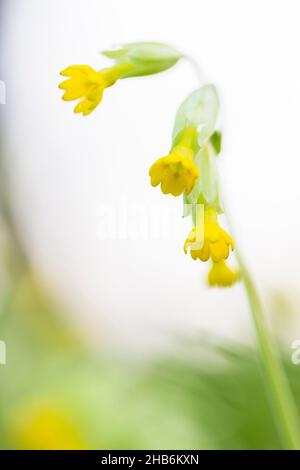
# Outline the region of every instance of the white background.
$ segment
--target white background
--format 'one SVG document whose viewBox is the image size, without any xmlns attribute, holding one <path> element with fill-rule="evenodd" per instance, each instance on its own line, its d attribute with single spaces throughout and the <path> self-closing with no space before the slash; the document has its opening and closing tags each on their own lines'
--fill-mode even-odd
<svg viewBox="0 0 300 470">
<path fill-rule="evenodd" d="M 14 175 L 15 209 L 22 236 L 38 270 L 73 309 L 71 318 L 94 343 L 125 352 L 151 350 L 167 346 L 167 332 L 205 332 L 243 339 L 251 332 L 246 301 L 241 285 L 227 290 L 208 289 L 204 283 L 206 266 L 183 255 L 182 245 L 191 225 L 181 219 L 181 199 L 164 196 L 149 184 L 148 169 L 154 160 L 168 153 L 174 116 L 179 103 L 200 83 L 191 66 L 185 61 L 163 74 L 141 79 L 124 80 L 105 92 L 104 101 L 89 118 L 72 114 L 73 104 L 62 102 L 58 87 L 60 70 L 71 64 L 87 64 L 99 69 L 109 64 L 98 52 L 116 44 L 140 40 L 161 41 L 171 44 L 199 62 L 203 83 L 211 81 L 217 85 L 221 99 L 221 115 L 224 143 L 220 166 L 223 187 L 240 246 L 264 294 L 274 290 L 285 293 L 296 305 L 299 282 L 299 198 L 300 194 L 299 175 L 300 38 L 298 1 L 180 0 L 109 0 L 6 0 L 2 37 L 2 74 L 7 86 L 7 103 L 1 110 L 5 115 L 6 151 Z M 123 204 L 129 207 L 155 208 L 151 221 L 168 217 L 178 235 L 169 240 L 102 240 L 99 236 L 102 206 L 109 204 L 116 213 Z"/>
</svg>

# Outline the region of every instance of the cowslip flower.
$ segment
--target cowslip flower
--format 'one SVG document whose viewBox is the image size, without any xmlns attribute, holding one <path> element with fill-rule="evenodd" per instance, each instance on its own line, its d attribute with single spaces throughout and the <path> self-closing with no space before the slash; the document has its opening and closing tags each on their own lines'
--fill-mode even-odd
<svg viewBox="0 0 300 470">
<path fill-rule="evenodd" d="M 194 150 L 195 142 L 197 138 L 197 132 L 195 127 L 191 126 L 186 128 L 182 131 L 178 141 L 171 151 L 170 154 L 157 160 L 151 167 L 149 171 L 152 186 L 157 187 L 160 183 L 162 192 L 165 194 L 171 194 L 174 196 L 178 196 L 183 193 L 187 195 L 191 192 L 199 176 L 199 170 L 194 160 L 195 153 Z"/>
<path fill-rule="evenodd" d="M 62 97 L 62 99 L 66 101 L 71 101 L 81 99 L 75 107 L 74 110 L 75 113 L 82 113 L 82 115 L 88 115 L 98 106 L 102 99 L 104 89 L 111 86 L 132 68 L 129 64 L 121 64 L 98 71 L 87 65 L 76 65 L 70 66 L 60 72 L 61 76 L 70 77 L 59 85 L 59 89 L 66 90 Z"/>
<path fill-rule="evenodd" d="M 214 208 L 205 209 L 204 217 L 203 238 L 201 241 L 197 240 L 197 232 L 196 227 L 193 228 L 185 241 L 184 248 L 185 253 L 187 253 L 189 247 L 191 256 L 194 260 L 198 259 L 204 262 L 210 259 L 217 263 L 228 258 L 230 250 L 234 250 L 234 242 L 230 236 L 225 230 L 221 228 L 218 222 L 218 215 Z"/>
<path fill-rule="evenodd" d="M 208 274 L 208 282 L 210 286 L 229 287 L 233 285 L 239 278 L 239 274 L 238 271 L 231 269 L 224 260 L 217 262 L 213 262 L 212 266 Z"/>
<path fill-rule="evenodd" d="M 89 114 L 98 106 L 102 99 L 104 89 L 114 84 L 117 80 L 132 77 L 138 77 L 163 72 L 176 64 L 181 57 L 181 54 L 173 48 L 165 44 L 153 42 L 137 42 L 125 44 L 116 49 L 103 51 L 102 54 L 108 58 L 114 60 L 115 64 L 111 67 L 97 71 L 87 65 L 74 65 L 66 68 L 60 74 L 69 78 L 60 84 L 58 87 L 66 91 L 63 96 L 63 100 L 70 101 L 82 98 L 74 109 L 75 113 Z"/>
</svg>

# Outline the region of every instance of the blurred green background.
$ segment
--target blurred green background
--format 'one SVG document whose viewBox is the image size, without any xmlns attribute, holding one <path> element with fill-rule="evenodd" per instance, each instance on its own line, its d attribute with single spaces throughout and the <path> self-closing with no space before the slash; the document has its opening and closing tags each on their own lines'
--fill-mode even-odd
<svg viewBox="0 0 300 470">
<path fill-rule="evenodd" d="M 47 294 L 47 288 L 35 276 L 18 243 L 18 238 L 10 218 L 6 197 L 2 196 L 2 255 L 3 279 L 1 293 L 0 335 L 7 345 L 7 365 L 0 365 L 0 441 L 2 449 L 280 449 L 280 443 L 265 391 L 260 369 L 260 362 L 255 350 L 241 345 L 224 343 L 195 336 L 174 338 L 174 352 L 147 362 L 136 359 L 113 360 L 92 350 L 63 322 L 64 314 L 61 306 Z M 287 357 L 286 368 L 295 396 L 300 394 L 300 379 L 297 369 Z"/>
</svg>

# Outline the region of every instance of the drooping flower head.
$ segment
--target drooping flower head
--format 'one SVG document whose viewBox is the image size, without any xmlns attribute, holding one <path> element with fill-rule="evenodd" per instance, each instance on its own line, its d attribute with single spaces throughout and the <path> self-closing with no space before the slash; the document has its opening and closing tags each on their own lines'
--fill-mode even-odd
<svg viewBox="0 0 300 470">
<path fill-rule="evenodd" d="M 194 160 L 194 144 L 197 136 L 196 129 L 192 126 L 184 129 L 178 141 L 171 151 L 170 154 L 157 160 L 151 167 L 149 171 L 152 186 L 156 186 L 161 185 L 161 189 L 164 194 L 171 194 L 174 196 L 178 196 L 183 193 L 187 195 L 191 192 L 199 175 L 199 170 Z"/>
<path fill-rule="evenodd" d="M 204 214 L 203 235 L 202 240 L 197 239 L 197 231 L 196 227 L 193 228 L 185 242 L 184 247 L 185 254 L 190 248 L 190 255 L 194 260 L 198 259 L 204 262 L 210 259 L 217 263 L 228 258 L 230 251 L 234 249 L 234 243 L 232 239 L 226 231 L 219 226 L 217 213 L 214 208 L 209 208 L 205 210 Z"/>
</svg>

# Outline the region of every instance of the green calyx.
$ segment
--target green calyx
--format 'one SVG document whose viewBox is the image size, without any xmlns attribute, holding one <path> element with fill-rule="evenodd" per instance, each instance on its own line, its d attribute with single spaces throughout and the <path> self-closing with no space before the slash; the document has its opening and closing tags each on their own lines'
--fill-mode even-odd
<svg viewBox="0 0 300 470">
<path fill-rule="evenodd" d="M 103 51 L 102 54 L 107 57 L 115 60 L 117 64 L 125 63 L 133 67 L 128 72 L 123 74 L 122 78 L 142 76 L 158 73 L 166 70 L 175 65 L 182 56 L 177 50 L 165 44 L 153 42 L 137 42 L 125 44 L 121 47 L 116 49 Z"/>
</svg>

